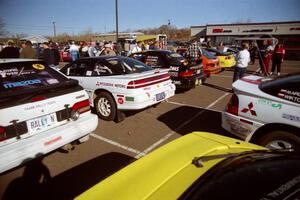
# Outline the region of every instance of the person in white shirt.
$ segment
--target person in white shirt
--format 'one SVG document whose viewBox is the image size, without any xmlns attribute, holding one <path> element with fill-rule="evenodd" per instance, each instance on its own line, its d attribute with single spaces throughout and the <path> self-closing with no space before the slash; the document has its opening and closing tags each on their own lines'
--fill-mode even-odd
<svg viewBox="0 0 300 200">
<path fill-rule="evenodd" d="M 70 45 L 70 47 L 69 51 L 70 51 L 72 57 L 72 61 L 74 61 L 78 59 L 79 57 L 79 48 L 75 43 L 73 40 L 71 47 Z"/>
<path fill-rule="evenodd" d="M 142 42 L 139 41 L 132 49 L 130 53 L 130 54 L 138 52 L 141 52 L 142 50 L 142 46 L 141 48 Z"/>
<path fill-rule="evenodd" d="M 233 82 L 243 77 L 250 61 L 250 54 L 248 50 L 249 46 L 248 43 L 242 43 L 242 50 L 238 52 L 238 53 L 236 57 L 236 63 L 237 63 L 235 67 L 233 78 Z"/>
</svg>

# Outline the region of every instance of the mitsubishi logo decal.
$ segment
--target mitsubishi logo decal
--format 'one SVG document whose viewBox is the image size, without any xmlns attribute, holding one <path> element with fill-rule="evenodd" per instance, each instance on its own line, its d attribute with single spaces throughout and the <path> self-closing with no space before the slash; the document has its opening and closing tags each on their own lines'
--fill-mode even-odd
<svg viewBox="0 0 300 200">
<path fill-rule="evenodd" d="M 241 111 L 241 112 L 246 113 L 249 111 L 250 111 L 251 115 L 256 116 L 257 116 L 256 112 L 253 110 L 253 106 L 254 107 L 252 102 L 251 101 L 248 105 L 248 108 L 243 108 Z"/>
</svg>

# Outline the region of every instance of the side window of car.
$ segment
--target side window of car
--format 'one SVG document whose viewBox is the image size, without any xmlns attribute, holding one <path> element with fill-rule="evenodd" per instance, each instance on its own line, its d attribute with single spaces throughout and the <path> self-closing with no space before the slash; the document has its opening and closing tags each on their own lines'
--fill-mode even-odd
<svg viewBox="0 0 300 200">
<path fill-rule="evenodd" d="M 113 75 L 113 69 L 112 71 L 111 67 L 107 66 L 102 63 L 98 61 L 94 63 L 92 71 L 91 76 L 106 76 Z"/>
<path fill-rule="evenodd" d="M 70 65 L 67 69 L 66 74 L 70 76 L 86 76 L 87 71 L 89 64 L 88 62 L 81 61 L 77 61 L 79 62 L 76 62 Z"/>
<path fill-rule="evenodd" d="M 261 87 L 262 90 L 267 93 L 273 96 L 279 97 L 279 98 L 287 100 L 295 103 L 300 104 L 300 75 L 296 75 L 283 79 L 276 80 L 269 83 L 263 84 Z"/>
<path fill-rule="evenodd" d="M 133 58 L 142 62 L 145 62 L 145 54 L 141 53 L 136 53 L 132 55 L 132 59 Z"/>
</svg>

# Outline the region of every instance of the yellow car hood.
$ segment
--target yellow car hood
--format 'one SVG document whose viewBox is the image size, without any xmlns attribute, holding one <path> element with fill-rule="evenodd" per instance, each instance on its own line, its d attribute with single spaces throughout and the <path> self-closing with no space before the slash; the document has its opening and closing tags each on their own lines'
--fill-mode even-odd
<svg viewBox="0 0 300 200">
<path fill-rule="evenodd" d="M 193 133 L 183 136 L 163 146 L 142 158 L 127 166 L 91 188 L 77 197 L 78 200 L 85 199 L 87 200 L 98 199 L 104 200 L 109 199 L 126 199 L 130 200 L 153 199 L 176 199 L 199 177 L 212 167 L 224 159 L 222 158 L 213 159 L 203 163 L 203 167 L 196 167 L 192 162 L 194 158 L 199 157 L 232 153 L 236 153 L 254 150 L 264 150 L 265 148 L 238 140 L 214 134 L 203 132 L 193 132 Z"/>
</svg>

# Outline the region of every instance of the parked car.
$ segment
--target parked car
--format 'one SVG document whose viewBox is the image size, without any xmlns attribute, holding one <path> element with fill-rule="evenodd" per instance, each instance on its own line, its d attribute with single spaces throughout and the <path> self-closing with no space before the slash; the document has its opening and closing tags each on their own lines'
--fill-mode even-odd
<svg viewBox="0 0 300 200">
<path fill-rule="evenodd" d="M 148 51 L 135 53 L 131 55 L 131 57 L 137 59 L 150 66 L 154 68 L 164 69 L 168 69 L 170 75 L 173 82 L 176 86 L 178 88 L 190 89 L 200 84 L 205 81 L 206 77 L 203 71 L 203 67 L 201 63 L 190 62 L 186 62 L 186 60 L 179 54 L 171 51 L 165 50 L 150 50 Z"/>
<path fill-rule="evenodd" d="M 222 115 L 222 126 L 235 135 L 247 141 L 255 143 L 274 149 L 284 149 L 288 151 L 295 151 L 300 152 L 300 73 L 291 75 L 279 77 L 273 80 L 251 75 L 252 76 L 247 76 L 233 83 L 233 95 Z"/>
<path fill-rule="evenodd" d="M 131 58 L 118 56 L 101 56 L 99 57 L 82 58 L 68 64 L 60 70 L 60 71 L 70 78 L 78 80 L 81 85 L 85 88 L 89 95 L 90 99 L 90 105 L 95 107 L 97 113 L 100 118 L 106 120 L 112 120 L 119 121 L 124 119 L 124 110 L 139 110 L 156 104 L 174 95 L 175 91 L 175 85 L 171 83 L 170 77 L 168 74 L 168 70 L 154 69 L 137 60 Z"/>
<path fill-rule="evenodd" d="M 202 53 L 201 58 L 203 66 L 204 72 L 206 75 L 206 77 L 208 77 L 212 74 L 216 74 L 221 72 L 222 70 L 222 69 L 219 65 L 219 61 L 216 56 L 215 56 L 208 51 L 202 48 Z M 181 47 L 182 48 L 178 48 L 176 52 L 180 54 L 185 57 L 186 52 L 187 48 Z"/>
<path fill-rule="evenodd" d="M 234 55 L 231 53 L 227 52 L 223 52 L 213 48 L 206 48 L 204 49 L 210 52 L 214 55 L 219 59 L 219 63 L 220 67 L 222 67 L 223 70 L 227 68 L 231 68 L 235 66 L 236 65 L 236 61 Z"/>
<path fill-rule="evenodd" d="M 202 49 L 202 54 L 201 56 L 205 74 L 209 75 L 208 76 L 212 74 L 217 74 L 221 72 L 222 70 L 222 69 L 219 65 L 219 61 L 217 57 L 212 54 L 208 51 L 204 49 Z"/>
<path fill-rule="evenodd" d="M 0 59 L 0 173 L 6 171 L 37 157 L 37 156 L 46 154 L 63 146 L 78 140 L 83 141 L 87 139 L 90 132 L 96 129 L 98 122 L 97 116 L 91 113 L 87 94 L 81 86 L 79 86 L 78 81 L 69 79 L 62 74 L 49 67 L 43 62 L 39 60 L 23 59 Z"/>
<path fill-rule="evenodd" d="M 171 199 L 203 199 L 207 200 L 226 199 L 234 200 L 273 199 L 295 199 L 299 196 L 300 180 L 299 182 L 300 166 L 300 155 L 284 152 L 269 151 L 262 147 L 234 139 L 218 135 L 201 132 L 196 132 L 183 136 L 169 143 L 127 166 L 119 171 L 100 182 L 75 198 L 77 200 L 110 199 L 126 200 L 124 199 L 136 200 L 145 199 L 150 200 Z"/>
</svg>

